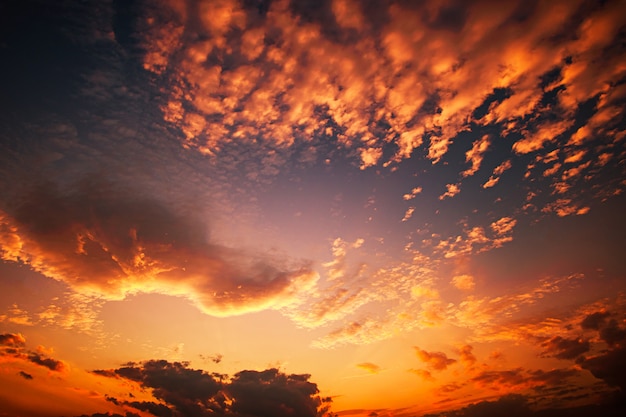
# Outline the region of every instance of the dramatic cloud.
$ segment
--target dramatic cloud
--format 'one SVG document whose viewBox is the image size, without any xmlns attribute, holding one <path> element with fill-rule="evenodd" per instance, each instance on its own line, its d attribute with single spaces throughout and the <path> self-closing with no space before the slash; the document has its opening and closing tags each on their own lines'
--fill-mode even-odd
<svg viewBox="0 0 626 417">
<path fill-rule="evenodd" d="M 626 159 L 626 3 L 622 0 L 474 1 L 338 0 L 109 0 L 57 1 L 23 0 L 3 3 L 0 36 L 0 304 L 0 376 L 0 408 L 8 417 L 77 415 L 140 416 L 319 416 L 327 412 L 327 395 L 335 399 L 338 415 L 414 416 L 449 409 L 448 416 L 529 415 L 611 415 L 608 400 L 623 400 L 626 333 L 626 288 L 624 282 Z M 87 373 L 83 371 L 147 357 L 163 358 Z M 185 360 L 200 361 L 217 372 L 208 372 Z M 313 374 L 286 374 L 284 368 Z"/>
<path fill-rule="evenodd" d="M 131 364 L 117 369 L 93 371 L 98 375 L 126 379 L 137 382 L 144 388 L 151 390 L 154 397 L 161 402 L 143 401 L 123 401 L 124 404 L 143 411 L 148 411 L 157 416 L 191 415 L 198 416 L 304 416 L 317 417 L 326 410 L 330 400 L 319 398 L 317 385 L 309 381 L 310 375 L 285 374 L 275 369 L 268 369 L 264 371 L 240 371 L 231 378 L 220 374 L 210 374 L 201 370 L 191 369 L 186 363 L 151 360 L 138 364 Z M 111 401 L 121 404 L 120 399 L 111 399 Z"/>
<path fill-rule="evenodd" d="M 38 272 L 68 284 L 76 291 L 114 300 L 139 292 L 157 292 L 188 297 L 207 313 L 221 316 L 268 308 L 280 308 L 293 302 L 293 295 L 315 283 L 316 275 L 304 263 L 294 269 L 282 269 L 288 266 L 256 254 L 210 243 L 205 225 L 174 213 L 161 204 L 118 189 L 112 184 L 88 180 L 73 190 L 65 193 L 51 185 L 38 187 L 28 194 L 2 218 L 2 257 L 6 260 L 21 261 L 31 265 Z"/>
</svg>

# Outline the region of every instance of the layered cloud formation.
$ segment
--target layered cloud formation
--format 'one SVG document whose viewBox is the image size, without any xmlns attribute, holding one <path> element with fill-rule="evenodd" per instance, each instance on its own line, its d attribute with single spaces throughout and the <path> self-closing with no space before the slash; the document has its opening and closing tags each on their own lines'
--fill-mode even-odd
<svg viewBox="0 0 626 417">
<path fill-rule="evenodd" d="M 318 375 L 341 406 L 345 415 L 400 416 L 444 412 L 451 416 L 495 415 L 549 416 L 568 406 L 573 414 L 610 413 L 623 405 L 625 340 L 624 233 L 626 61 L 626 3 L 620 0 L 490 1 L 221 0 L 11 2 L 1 8 L 0 77 L 3 81 L 0 121 L 0 341 L 1 382 L 15 388 L 12 395 L 0 393 L 0 405 L 11 415 L 59 415 L 111 413 L 128 416 L 231 415 L 317 415 L 329 405 L 307 374 Z M 48 399 L 49 411 L 36 410 L 25 395 Z M 199 370 L 198 358 L 220 372 Z M 78 406 L 64 409 L 68 397 Z"/>
<path fill-rule="evenodd" d="M 187 297 L 205 312 L 218 316 L 254 311 L 266 308 L 280 308 L 292 302 L 295 294 L 304 291 L 316 282 L 316 274 L 304 264 L 291 270 L 289 265 L 254 254 L 209 243 L 205 225 L 171 212 L 156 202 L 132 196 L 110 184 L 87 181 L 70 194 L 64 194 L 49 183 L 33 190 L 17 203 L 11 215 L 5 213 L 2 218 L 2 257 L 6 260 L 25 262 L 43 274 L 66 283 L 76 291 L 107 300 L 123 299 L 127 295 L 139 292 L 154 292 Z"/>
</svg>

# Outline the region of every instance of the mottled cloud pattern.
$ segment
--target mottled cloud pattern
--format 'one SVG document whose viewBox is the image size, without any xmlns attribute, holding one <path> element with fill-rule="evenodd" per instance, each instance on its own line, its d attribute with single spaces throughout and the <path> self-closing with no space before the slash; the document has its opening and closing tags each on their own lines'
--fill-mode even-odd
<svg viewBox="0 0 626 417">
<path fill-rule="evenodd" d="M 361 4 L 357 2 L 335 1 L 314 6 L 275 0 L 262 8 L 251 8 L 236 0 L 222 1 L 219 5 L 168 0 L 157 12 L 148 9 L 140 42 L 144 49 L 143 66 L 161 81 L 168 101 L 162 105 L 164 118 L 183 133 L 183 145 L 215 157 L 235 145 L 263 143 L 285 157 L 302 145 L 320 146 L 327 141 L 349 149 L 361 168 L 395 165 L 419 152 L 435 164 L 448 156 L 448 151 L 461 132 L 482 129 L 498 131 L 514 156 L 533 154 L 540 157 L 558 148 L 558 160 L 567 162 L 550 175 L 554 189 L 561 195 L 584 175 L 593 177 L 613 157 L 620 157 L 623 127 L 620 101 L 623 96 L 623 58 L 612 51 L 623 24 L 624 4 L 613 0 L 602 7 L 592 2 L 575 1 L 534 4 L 510 2 L 495 9 L 486 2 L 459 3 L 451 6 L 445 2 Z M 478 174 L 494 140 L 484 135 L 464 155 L 469 167 L 460 172 L 461 179 Z M 506 161 L 495 168 L 485 187 L 495 186 L 497 179 L 510 165 Z M 580 150 L 592 142 L 600 145 L 594 156 Z M 581 117 L 578 107 L 592 104 L 592 114 Z M 454 8 L 456 19 L 447 19 Z"/>
</svg>

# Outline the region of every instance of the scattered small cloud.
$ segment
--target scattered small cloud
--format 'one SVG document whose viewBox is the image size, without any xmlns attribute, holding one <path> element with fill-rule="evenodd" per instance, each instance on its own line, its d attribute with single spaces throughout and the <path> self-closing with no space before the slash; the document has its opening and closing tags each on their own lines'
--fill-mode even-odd
<svg viewBox="0 0 626 417">
<path fill-rule="evenodd" d="M 376 374 L 380 372 L 381 370 L 380 366 L 370 362 L 363 362 L 365 363 L 360 363 L 355 366 L 360 369 L 364 370 L 367 372 L 372 374 Z"/>
</svg>

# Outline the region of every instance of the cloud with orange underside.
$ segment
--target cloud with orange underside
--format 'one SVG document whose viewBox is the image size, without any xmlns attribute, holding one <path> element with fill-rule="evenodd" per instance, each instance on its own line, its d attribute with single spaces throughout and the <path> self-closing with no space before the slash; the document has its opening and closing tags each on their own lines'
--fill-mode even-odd
<svg viewBox="0 0 626 417">
<path fill-rule="evenodd" d="M 619 125 L 624 88 L 619 82 L 623 60 L 605 51 L 615 40 L 621 25 L 620 2 L 612 1 L 601 7 L 591 7 L 582 21 L 576 13 L 582 2 L 551 2 L 530 9 L 520 2 L 511 2 L 495 11 L 482 0 L 459 6 L 460 21 L 441 22 L 438 16 L 445 7 L 442 3 L 364 6 L 349 0 L 332 1 L 326 12 L 334 17 L 332 31 L 327 21 L 307 17 L 307 5 L 292 6 L 286 1 L 273 2 L 263 12 L 247 9 L 242 1 L 230 1 L 184 7 L 172 0 L 161 14 L 153 10 L 149 25 L 139 38 L 145 46 L 144 67 L 156 75 L 164 87 L 165 103 L 161 105 L 165 120 L 181 131 L 183 146 L 213 158 L 232 150 L 228 144 L 254 143 L 259 153 L 287 154 L 289 150 L 306 143 L 313 147 L 329 141 L 347 149 L 355 165 L 364 170 L 379 166 L 391 168 L 419 152 L 435 164 L 449 156 L 449 148 L 460 132 L 473 130 L 472 125 L 499 129 L 505 138 L 511 138 L 512 156 L 549 153 L 562 141 L 574 146 L 564 158 L 571 166 L 562 171 L 562 160 L 543 170 L 543 175 L 552 179 L 556 195 L 571 192 L 571 184 L 583 175 L 592 176 L 614 156 L 615 149 L 605 149 L 601 159 L 574 149 L 599 134 L 613 137 L 617 144 L 624 135 Z M 484 155 L 494 141 L 482 136 L 464 156 L 470 167 L 458 173 L 461 179 L 478 174 Z M 600 97 L 593 115 L 581 126 L 576 123 L 576 108 L 595 97 Z M 482 188 L 493 188 L 513 163 L 508 159 L 496 166 Z M 281 163 L 271 169 L 248 173 L 254 181 L 265 181 L 281 171 Z M 440 199 L 457 195 L 462 183 L 450 183 Z M 384 11 L 387 19 L 377 25 L 373 10 Z M 555 93 L 557 104 L 542 103 L 546 94 Z M 524 20 L 515 16 L 522 8 L 529 14 Z M 484 114 L 476 116 L 475 110 L 485 104 Z M 191 11 L 200 17 L 196 23 L 189 18 Z M 236 157 L 254 159 L 250 152 Z M 188 36 L 199 31 L 205 36 Z M 561 35 L 576 32 L 575 37 Z"/>
<path fill-rule="evenodd" d="M 138 292 L 154 292 L 187 297 L 206 313 L 218 316 L 224 316 L 269 308 L 281 308 L 293 302 L 295 295 L 314 284 L 318 276 L 304 264 L 293 266 L 283 266 L 261 254 L 254 254 L 213 244 L 207 239 L 202 224 L 196 224 L 153 202 L 139 199 L 110 185 L 78 186 L 70 195 L 63 195 L 51 187 L 33 189 L 24 199 L 24 203 L 12 213 L 3 214 L 2 257 L 6 260 L 20 260 L 42 274 L 68 284 L 75 292 L 107 300 L 117 300 Z"/>
<path fill-rule="evenodd" d="M 442 352 L 429 352 L 420 348 L 415 346 L 414 349 L 417 357 L 431 369 L 437 371 L 441 371 L 446 370 L 448 366 L 453 364 L 457 362 L 457 359 L 448 358 L 446 354 Z"/>
</svg>

